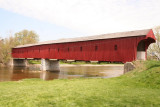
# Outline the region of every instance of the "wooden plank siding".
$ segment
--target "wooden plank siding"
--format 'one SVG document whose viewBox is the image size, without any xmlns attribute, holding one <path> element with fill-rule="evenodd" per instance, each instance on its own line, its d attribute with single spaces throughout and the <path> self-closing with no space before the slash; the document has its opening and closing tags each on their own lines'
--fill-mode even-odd
<svg viewBox="0 0 160 107">
<path fill-rule="evenodd" d="M 62 43 L 48 44 L 32 46 L 27 47 L 15 48 L 12 49 L 12 57 L 15 58 L 35 58 L 54 59 L 75 60 L 90 61 L 100 61 L 119 62 L 128 62 L 136 60 L 137 48 L 138 44 L 141 40 L 145 40 L 146 46 L 146 50 L 151 43 L 155 42 L 155 38 L 152 29 L 147 35 L 143 35 L 131 37 L 127 37 L 106 39 L 98 40 L 84 41 L 74 42 Z"/>
</svg>

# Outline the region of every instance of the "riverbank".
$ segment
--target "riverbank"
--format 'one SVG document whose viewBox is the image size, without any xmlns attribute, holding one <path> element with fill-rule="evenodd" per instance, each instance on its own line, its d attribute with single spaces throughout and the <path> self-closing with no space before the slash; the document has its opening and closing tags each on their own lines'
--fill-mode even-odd
<svg viewBox="0 0 160 107">
<path fill-rule="evenodd" d="M 119 66 L 124 66 L 124 64 L 122 63 L 111 63 L 107 62 L 95 63 L 87 62 L 83 61 L 71 62 L 60 61 L 60 63 L 59 63 L 61 67 L 64 67 L 69 66 L 67 67 L 74 66 L 116 66 L 114 67 Z M 41 66 L 41 64 L 40 60 L 29 60 L 28 63 L 29 66 L 33 66 L 33 65 L 37 66 Z"/>
<path fill-rule="evenodd" d="M 98 65 L 92 64 L 60 64 L 60 67 L 67 67 L 80 66 L 104 66 L 108 67 L 106 66 L 115 67 L 123 67 L 125 65 L 123 64 L 105 64 L 101 65 L 97 64 Z M 39 66 L 40 68 L 41 64 L 28 64 L 28 66 Z"/>
<path fill-rule="evenodd" d="M 91 62 L 87 61 L 89 62 L 85 61 L 78 61 L 68 62 L 65 60 L 60 60 L 59 62 L 61 65 L 66 64 L 71 65 L 69 64 L 74 65 L 107 65 L 105 64 L 110 65 L 115 65 L 117 64 L 120 65 L 124 63 L 118 62 L 111 62 L 113 63 L 109 62 Z M 28 64 L 41 64 L 41 60 L 28 60 Z"/>
<path fill-rule="evenodd" d="M 72 80 L 64 79 L 60 79 L 48 81 L 44 81 L 39 79 L 25 79 L 20 81 L 14 82 L 0 82 L 0 106 L 5 107 L 5 106 L 18 107 L 22 106 L 25 107 L 39 107 L 58 106 L 63 107 L 78 106 L 76 107 L 85 106 L 97 107 L 102 106 L 116 106 L 120 107 L 129 106 L 160 106 L 160 69 L 160 62 L 154 61 L 148 61 L 137 64 L 137 69 L 122 76 L 114 78 L 106 79 L 70 79 Z"/>
<path fill-rule="evenodd" d="M 124 64 L 106 64 L 100 65 L 96 64 L 98 65 L 92 64 L 60 64 L 61 67 L 69 66 L 67 67 L 72 66 L 113 66 L 111 67 L 115 66 L 113 67 L 122 66 L 123 68 Z"/>
</svg>

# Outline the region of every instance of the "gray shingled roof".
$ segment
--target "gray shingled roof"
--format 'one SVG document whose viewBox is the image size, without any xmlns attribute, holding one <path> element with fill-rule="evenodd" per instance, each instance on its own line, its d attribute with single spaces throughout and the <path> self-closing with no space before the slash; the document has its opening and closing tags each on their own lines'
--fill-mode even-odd
<svg viewBox="0 0 160 107">
<path fill-rule="evenodd" d="M 49 44 L 64 43 L 71 42 L 86 41 L 97 40 L 104 39 L 119 38 L 127 37 L 142 36 L 147 35 L 151 29 L 147 29 L 143 30 L 139 30 L 133 31 L 123 32 L 115 33 L 105 34 L 92 36 L 84 37 L 71 38 L 63 39 L 49 41 L 41 42 L 34 44 L 21 45 L 14 48 L 30 47 L 31 46 L 40 45 Z"/>
</svg>

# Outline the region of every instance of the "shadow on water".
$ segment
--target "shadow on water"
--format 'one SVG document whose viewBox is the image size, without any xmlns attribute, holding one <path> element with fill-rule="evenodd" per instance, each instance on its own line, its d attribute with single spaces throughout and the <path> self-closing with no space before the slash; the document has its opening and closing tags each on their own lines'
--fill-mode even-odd
<svg viewBox="0 0 160 107">
<path fill-rule="evenodd" d="M 83 66 L 79 65 L 69 66 L 63 66 L 63 64 L 60 68 L 60 71 L 40 71 L 40 66 L 38 65 L 31 65 L 27 67 L 0 67 L 0 81 L 15 81 L 28 78 L 39 78 L 45 80 L 62 79 L 80 78 L 98 78 L 96 77 L 105 78 L 114 77 L 119 76 L 123 74 L 123 66 Z"/>
</svg>

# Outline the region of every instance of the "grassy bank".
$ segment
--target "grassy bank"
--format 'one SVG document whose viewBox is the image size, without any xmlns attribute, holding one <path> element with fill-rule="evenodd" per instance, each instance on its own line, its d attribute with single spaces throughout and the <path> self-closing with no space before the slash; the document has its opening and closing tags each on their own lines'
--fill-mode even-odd
<svg viewBox="0 0 160 107">
<path fill-rule="evenodd" d="M 41 64 L 41 60 L 28 60 L 28 63 L 31 64 Z"/>
<path fill-rule="evenodd" d="M 60 64 L 73 64 L 77 65 L 90 64 L 97 65 L 110 64 L 123 64 L 120 62 L 97 62 L 83 61 L 77 61 L 69 62 L 61 60 L 60 59 Z"/>
<path fill-rule="evenodd" d="M 160 106 L 160 62 L 152 61 L 148 61 L 142 63 L 138 62 L 134 63 L 139 67 L 137 69 L 124 75 L 120 77 L 107 79 L 75 79 L 67 80 L 65 79 L 61 80 L 43 81 L 39 79 L 26 79 L 21 81 L 13 82 L 0 82 L 0 107 L 9 107 L 7 106 L 16 107 L 50 107 L 54 106 L 61 107 L 90 107 L 114 106 L 122 107 L 126 106 L 141 107 L 145 106 L 148 107 L 156 106 Z"/>
<path fill-rule="evenodd" d="M 64 60 L 60 60 L 60 62 L 59 60 L 60 64 L 74 64 L 78 65 L 89 64 L 97 64 L 95 65 L 99 64 L 97 65 L 110 64 L 123 64 L 120 62 L 111 62 L 113 63 L 109 62 L 92 62 L 94 63 L 83 61 L 69 62 L 68 62 Z M 39 60 L 28 60 L 28 63 L 31 64 L 41 64 L 41 61 Z"/>
</svg>

